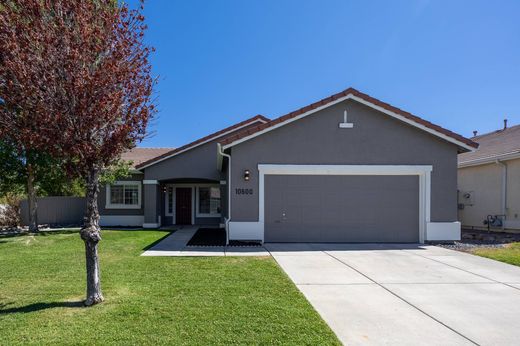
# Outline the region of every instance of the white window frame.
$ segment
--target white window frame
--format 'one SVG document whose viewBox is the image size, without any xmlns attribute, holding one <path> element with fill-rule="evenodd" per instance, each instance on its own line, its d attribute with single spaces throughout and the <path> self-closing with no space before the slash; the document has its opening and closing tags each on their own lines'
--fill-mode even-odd
<svg viewBox="0 0 520 346">
<path fill-rule="evenodd" d="M 220 185 L 218 184 L 200 184 L 196 185 L 195 193 L 196 199 L 195 204 L 196 202 L 196 217 L 199 218 L 216 218 L 221 217 L 221 213 L 200 213 L 199 208 L 199 197 L 200 199 L 199 191 L 201 187 L 207 188 L 207 187 L 211 188 L 211 187 L 220 189 Z M 221 197 L 221 205 L 220 207 L 222 211 L 222 195 Z"/>
<path fill-rule="evenodd" d="M 142 201 L 142 181 L 116 181 L 112 184 L 106 184 L 106 200 L 105 209 L 141 209 Z M 138 189 L 138 204 L 134 205 L 120 204 L 111 204 L 111 185 L 137 185 Z M 124 194 L 123 197 L 124 199 Z"/>
<path fill-rule="evenodd" d="M 175 206 L 176 202 L 175 198 L 176 188 L 174 185 L 168 184 L 164 187 L 166 187 L 166 191 L 165 195 L 164 206 L 165 216 L 170 216 L 175 217 Z M 167 191 L 171 188 L 172 190 L 172 212 L 168 212 L 169 196 L 169 191 Z M 175 223 L 175 220 L 172 221 Z"/>
</svg>

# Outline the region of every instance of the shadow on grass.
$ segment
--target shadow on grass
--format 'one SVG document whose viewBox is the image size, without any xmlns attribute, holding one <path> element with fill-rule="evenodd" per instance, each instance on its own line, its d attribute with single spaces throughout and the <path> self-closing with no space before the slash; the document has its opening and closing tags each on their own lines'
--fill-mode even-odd
<svg viewBox="0 0 520 346">
<path fill-rule="evenodd" d="M 16 313 L 29 313 L 48 309 L 64 307 L 69 308 L 73 308 L 84 307 L 83 301 L 75 301 L 71 302 L 62 302 L 40 303 L 35 303 L 20 307 L 8 308 L 4 309 L 1 305 L 0 308 L 0 315 Z"/>
<path fill-rule="evenodd" d="M 171 231 L 164 231 L 167 232 L 164 236 L 150 244 L 144 247 L 142 250 L 145 251 L 151 248 L 162 241 L 170 235 L 176 231 L 175 230 Z"/>
<path fill-rule="evenodd" d="M 59 229 L 61 230 L 44 231 L 40 231 L 35 233 L 25 232 L 27 231 L 13 232 L 0 232 L 0 238 L 7 238 L 25 236 L 29 235 L 36 236 L 49 236 L 53 235 L 66 234 L 79 233 L 79 229 Z"/>
</svg>

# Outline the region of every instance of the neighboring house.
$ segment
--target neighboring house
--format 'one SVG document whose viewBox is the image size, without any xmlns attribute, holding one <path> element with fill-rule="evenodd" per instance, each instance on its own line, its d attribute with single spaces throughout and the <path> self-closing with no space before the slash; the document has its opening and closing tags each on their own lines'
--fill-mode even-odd
<svg viewBox="0 0 520 346">
<path fill-rule="evenodd" d="M 503 129 L 489 133 L 473 137 L 473 141 L 479 143 L 479 147 L 477 151 L 460 154 L 458 160 L 459 219 L 464 227 L 482 229 L 488 229 L 484 222 L 491 215 L 491 229 L 513 229 L 520 230 L 520 125 L 507 128 L 507 121 Z"/>
<path fill-rule="evenodd" d="M 475 150 L 477 143 L 351 88 L 273 120 L 257 116 L 191 143 L 135 165 L 140 174 L 107 187 L 100 200 L 101 223 L 105 225 L 133 225 L 153 228 L 173 224 L 206 224 L 225 226 L 230 240 L 256 240 L 268 242 L 423 242 L 427 240 L 447 240 L 460 238 L 460 224 L 457 220 L 457 154 Z"/>
</svg>

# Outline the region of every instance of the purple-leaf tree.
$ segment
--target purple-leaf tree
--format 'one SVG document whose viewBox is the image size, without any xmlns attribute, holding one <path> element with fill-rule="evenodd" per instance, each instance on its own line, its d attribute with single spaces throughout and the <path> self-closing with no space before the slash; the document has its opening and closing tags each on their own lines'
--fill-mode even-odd
<svg viewBox="0 0 520 346">
<path fill-rule="evenodd" d="M 155 81 L 152 77 L 149 56 L 152 50 L 143 41 L 144 32 L 143 1 L 137 9 L 130 9 L 127 4 L 112 0 L 26 0 L 22 1 L 6 1 L 0 8 L 0 39 L 8 41 L 0 44 L 2 61 L 8 71 L 6 80 L 0 80 L 2 93 L 14 89 L 19 93 L 18 111 L 30 113 L 33 118 L 21 131 L 34 138 L 35 145 L 56 157 L 65 161 L 69 175 L 84 178 L 86 183 L 86 209 L 80 235 L 86 245 L 87 296 L 84 304 L 89 306 L 103 301 L 98 255 L 98 244 L 101 239 L 97 204 L 100 174 L 119 160 L 120 155 L 133 147 L 145 137 L 148 121 L 155 115 L 154 101 L 152 94 Z"/>
</svg>

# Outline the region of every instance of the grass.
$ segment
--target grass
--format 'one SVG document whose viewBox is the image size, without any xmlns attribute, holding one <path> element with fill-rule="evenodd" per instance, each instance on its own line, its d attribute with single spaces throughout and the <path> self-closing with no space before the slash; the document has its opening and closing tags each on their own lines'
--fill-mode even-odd
<svg viewBox="0 0 520 346">
<path fill-rule="evenodd" d="M 17 344 L 170 344 L 181 345 L 250 344 L 335 345 L 340 343 L 333 333 L 271 258 L 226 257 L 212 258 L 139 257 L 145 248 L 169 233 L 155 231 L 105 231 L 100 246 L 102 284 L 106 302 L 86 309 L 81 303 L 85 290 L 83 244 L 76 232 L 0 238 L 0 339 L 2 345 Z"/>
<path fill-rule="evenodd" d="M 477 249 L 472 251 L 473 254 L 507 263 L 518 266 L 520 266 L 520 242 L 518 242 L 509 244 L 502 248 L 485 248 Z"/>
</svg>

